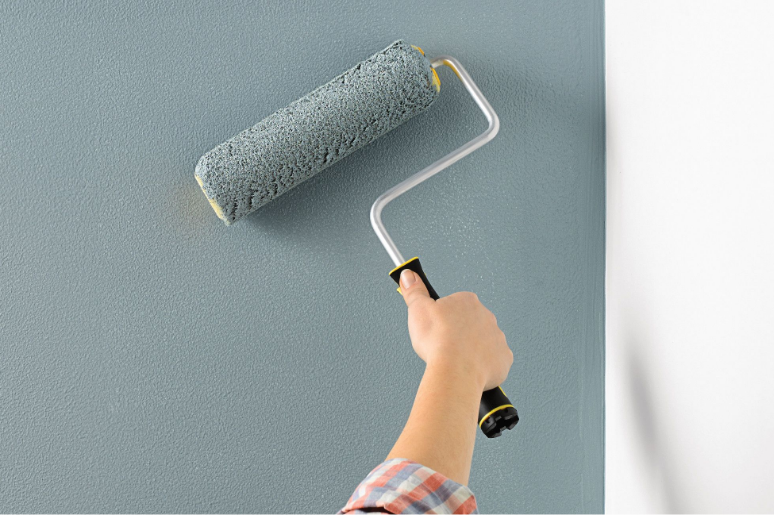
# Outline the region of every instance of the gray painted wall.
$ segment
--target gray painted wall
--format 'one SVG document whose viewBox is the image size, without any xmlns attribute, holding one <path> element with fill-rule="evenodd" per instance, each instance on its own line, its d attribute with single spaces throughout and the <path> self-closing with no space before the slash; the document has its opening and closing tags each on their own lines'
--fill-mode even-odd
<svg viewBox="0 0 774 515">
<path fill-rule="evenodd" d="M 517 358 L 505 387 L 523 417 L 517 429 L 498 440 L 478 439 L 471 486 L 483 511 L 571 512 L 603 510 L 603 325 L 604 126 L 602 2 L 278 2 L 251 5 L 153 0 L 144 4 L 0 5 L 0 147 L 3 183 L 0 258 L 0 508 L 4 511 L 107 511 L 328 512 L 340 508 L 360 479 L 385 456 L 404 423 L 423 367 L 408 343 L 404 307 L 386 273 L 392 265 L 368 225 L 369 204 L 384 190 L 481 131 L 486 123 L 449 70 L 441 71 L 442 97 L 429 111 L 229 229 L 217 220 L 193 179 L 193 166 L 203 152 L 402 36 L 432 54 L 449 53 L 462 61 L 500 115 L 501 134 L 490 144 L 389 207 L 383 219 L 406 256 L 420 254 L 438 291 L 474 290 L 497 315 Z"/>
</svg>

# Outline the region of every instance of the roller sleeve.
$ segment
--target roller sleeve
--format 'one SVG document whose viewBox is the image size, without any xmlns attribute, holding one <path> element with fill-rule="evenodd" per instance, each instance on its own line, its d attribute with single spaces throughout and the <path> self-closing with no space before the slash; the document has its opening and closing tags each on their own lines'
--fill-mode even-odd
<svg viewBox="0 0 774 515">
<path fill-rule="evenodd" d="M 401 41 L 396 42 L 306 95 L 214 148 L 201 157 L 195 169 L 195 176 L 217 215 L 228 225 L 252 212 L 428 108 L 439 95 L 440 84 L 433 68 L 420 49 Z"/>
</svg>

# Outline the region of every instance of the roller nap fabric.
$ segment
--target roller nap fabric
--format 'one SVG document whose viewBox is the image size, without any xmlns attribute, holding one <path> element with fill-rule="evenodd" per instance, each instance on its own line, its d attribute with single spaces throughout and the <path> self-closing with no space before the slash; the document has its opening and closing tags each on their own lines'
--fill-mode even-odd
<svg viewBox="0 0 774 515">
<path fill-rule="evenodd" d="M 440 85 L 430 63 L 419 49 L 399 40 L 320 87 L 206 153 L 198 162 L 195 172 L 197 180 L 219 217 L 228 225 L 257 209 L 428 108 L 439 95 Z"/>
</svg>

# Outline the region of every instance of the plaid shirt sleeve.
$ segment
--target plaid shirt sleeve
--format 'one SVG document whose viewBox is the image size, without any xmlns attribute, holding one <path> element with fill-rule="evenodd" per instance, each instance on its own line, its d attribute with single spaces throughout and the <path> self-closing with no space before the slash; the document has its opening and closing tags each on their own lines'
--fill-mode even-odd
<svg viewBox="0 0 774 515">
<path fill-rule="evenodd" d="M 421 464 L 406 459 L 396 458 L 387 461 L 378 466 L 362 481 L 339 514 L 363 513 L 414 514 L 430 513 L 435 514 L 465 514 L 478 513 L 474 495 L 468 488 Z"/>
</svg>

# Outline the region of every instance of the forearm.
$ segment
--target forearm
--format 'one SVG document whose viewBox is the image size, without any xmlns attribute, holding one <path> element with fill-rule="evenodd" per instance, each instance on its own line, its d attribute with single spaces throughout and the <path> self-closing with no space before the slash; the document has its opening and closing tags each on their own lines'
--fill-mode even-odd
<svg viewBox="0 0 774 515">
<path fill-rule="evenodd" d="M 427 366 L 418 390 L 410 416 L 400 436 L 386 459 L 405 458 L 422 464 L 461 484 L 468 484 L 469 475 L 477 428 L 477 416 L 483 385 L 479 384 L 463 367 L 452 363 L 440 363 Z"/>
</svg>

